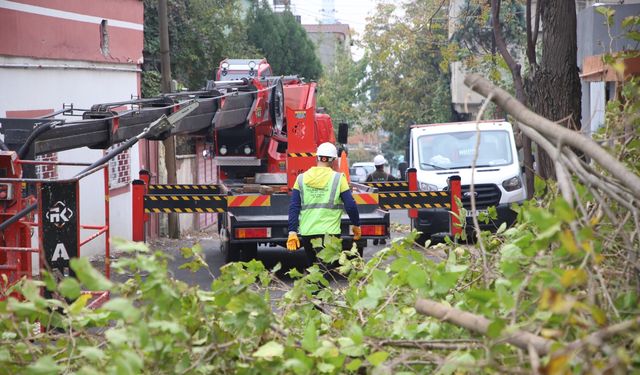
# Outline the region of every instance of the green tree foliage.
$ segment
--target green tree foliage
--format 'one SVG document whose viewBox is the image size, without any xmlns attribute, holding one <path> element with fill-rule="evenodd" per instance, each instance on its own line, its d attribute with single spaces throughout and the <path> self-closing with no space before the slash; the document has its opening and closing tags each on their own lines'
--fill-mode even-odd
<svg viewBox="0 0 640 375">
<path fill-rule="evenodd" d="M 245 58 L 256 56 L 257 51 L 247 40 L 246 24 L 240 0 L 169 0 L 168 4 L 172 78 L 177 80 L 190 89 L 198 89 L 205 86 L 206 80 L 213 79 L 213 71 L 224 57 Z M 159 34 L 157 0 L 144 0 L 144 45 L 145 71 L 160 71 Z M 153 72 L 150 76 L 144 75 L 143 82 L 148 80 L 149 94 L 154 95 Z"/>
<path fill-rule="evenodd" d="M 446 7 L 441 7 L 441 1 L 428 1 L 405 3 L 402 16 L 395 15 L 396 6 L 389 4 L 380 4 L 375 14 L 366 27 L 363 38 L 363 44 L 369 71 L 367 79 L 371 98 L 368 109 L 370 117 L 369 127 L 386 129 L 392 132 L 392 141 L 395 149 L 404 149 L 406 145 L 407 126 L 413 124 L 443 122 L 450 120 L 451 116 L 449 82 L 450 78 L 446 65 L 442 65 L 443 59 L 441 48 L 447 41 Z"/>
<path fill-rule="evenodd" d="M 258 48 L 267 59 L 276 75 L 293 75 L 297 74 L 311 80 L 318 80 L 322 73 L 322 67 L 316 55 L 314 45 L 308 37 L 305 30 L 296 20 L 292 13 L 287 11 L 278 14 L 274 13 L 266 2 L 260 2 L 253 6 L 247 18 L 248 28 L 247 33 L 249 42 Z"/>
<path fill-rule="evenodd" d="M 317 102 L 319 107 L 323 107 L 332 118 L 335 128 L 339 122 L 345 122 L 349 124 L 351 129 L 360 124 L 363 117 L 366 118 L 363 113 L 363 107 L 367 99 L 365 90 L 363 84 L 366 73 L 366 62 L 363 58 L 359 62 L 354 62 L 349 51 L 342 50 L 336 50 L 336 64 L 334 68 L 325 71 L 323 77 L 319 82 L 319 93 Z"/>
</svg>

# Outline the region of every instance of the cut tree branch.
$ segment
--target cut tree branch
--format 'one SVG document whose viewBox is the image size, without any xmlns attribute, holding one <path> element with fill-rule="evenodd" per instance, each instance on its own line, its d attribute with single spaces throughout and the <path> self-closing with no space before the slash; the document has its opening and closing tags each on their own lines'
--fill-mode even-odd
<svg viewBox="0 0 640 375">
<path fill-rule="evenodd" d="M 629 190 L 636 199 L 640 199 L 640 177 L 630 171 L 621 163 L 591 139 L 578 132 L 563 127 L 531 111 L 507 92 L 493 84 L 478 74 L 469 74 L 465 79 L 465 84 L 473 90 L 486 97 L 492 94 L 492 101 L 501 107 L 520 122 L 536 130 L 551 139 L 561 139 L 568 145 L 581 151 L 586 155 L 590 157 L 607 170 Z"/>
<path fill-rule="evenodd" d="M 415 306 L 418 313 L 436 318 L 470 330 L 470 331 L 482 334 L 486 334 L 491 323 L 487 318 L 451 307 L 445 305 L 434 301 L 423 299 L 417 299 Z M 525 351 L 528 351 L 531 345 L 539 355 L 544 355 L 548 354 L 554 341 L 546 339 L 525 331 L 517 330 L 507 336 L 504 341 Z"/>
</svg>

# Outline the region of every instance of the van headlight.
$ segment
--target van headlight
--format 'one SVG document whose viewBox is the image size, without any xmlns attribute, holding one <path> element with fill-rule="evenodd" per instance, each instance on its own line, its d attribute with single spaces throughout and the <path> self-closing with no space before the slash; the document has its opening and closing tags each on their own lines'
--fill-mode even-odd
<svg viewBox="0 0 640 375">
<path fill-rule="evenodd" d="M 424 183 L 425 182 L 420 182 L 419 185 L 419 187 L 421 191 L 438 191 L 438 187 L 436 185 Z"/>
<path fill-rule="evenodd" d="M 503 181 L 502 184 L 503 188 L 507 191 L 512 191 L 520 189 L 522 186 L 522 182 L 519 176 L 515 176 L 513 177 Z"/>
</svg>

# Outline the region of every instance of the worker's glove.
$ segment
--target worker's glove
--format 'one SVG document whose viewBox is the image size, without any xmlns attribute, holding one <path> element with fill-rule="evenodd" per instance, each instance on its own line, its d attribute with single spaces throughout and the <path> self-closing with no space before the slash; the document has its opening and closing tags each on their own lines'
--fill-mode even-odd
<svg viewBox="0 0 640 375">
<path fill-rule="evenodd" d="M 296 251 L 300 246 L 300 242 L 298 238 L 297 233 L 292 231 L 293 232 L 289 232 L 289 233 L 286 246 L 288 251 Z"/>
<path fill-rule="evenodd" d="M 360 240 L 362 232 L 361 231 L 361 227 L 359 226 L 354 226 L 352 227 L 353 235 L 353 240 L 356 241 Z"/>
</svg>

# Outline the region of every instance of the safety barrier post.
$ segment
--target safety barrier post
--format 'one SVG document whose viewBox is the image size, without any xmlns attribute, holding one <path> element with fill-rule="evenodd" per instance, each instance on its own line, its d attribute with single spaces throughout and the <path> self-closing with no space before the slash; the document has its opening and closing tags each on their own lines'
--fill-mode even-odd
<svg viewBox="0 0 640 375">
<path fill-rule="evenodd" d="M 139 179 L 143 181 L 145 185 L 145 194 L 147 194 L 149 189 L 150 181 L 150 173 L 149 171 L 145 169 L 141 169 L 139 172 Z M 147 222 L 150 220 L 150 214 L 146 213 L 144 215 L 144 221 Z"/>
<path fill-rule="evenodd" d="M 406 173 L 409 186 L 409 191 L 414 192 L 418 191 L 417 172 L 416 168 L 409 168 Z M 417 209 L 409 209 L 408 214 L 410 218 L 416 218 L 418 217 L 418 213 Z"/>
<path fill-rule="evenodd" d="M 144 180 L 134 180 L 132 183 L 132 241 L 144 241 L 144 206 L 145 184 Z"/>
<path fill-rule="evenodd" d="M 450 227 L 450 234 L 454 237 L 458 234 L 462 234 L 462 228 L 460 220 L 460 207 L 458 203 L 460 201 L 461 203 L 461 177 L 456 175 L 449 177 L 448 182 L 448 187 L 450 194 L 451 204 Z"/>
</svg>

